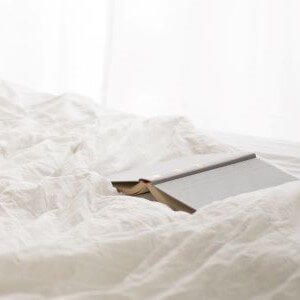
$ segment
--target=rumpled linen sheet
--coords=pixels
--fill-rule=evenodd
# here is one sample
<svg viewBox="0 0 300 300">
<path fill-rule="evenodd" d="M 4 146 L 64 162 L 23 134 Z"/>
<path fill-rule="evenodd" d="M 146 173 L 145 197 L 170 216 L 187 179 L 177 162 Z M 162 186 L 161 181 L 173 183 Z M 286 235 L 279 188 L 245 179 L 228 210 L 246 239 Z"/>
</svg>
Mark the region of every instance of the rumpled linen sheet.
<svg viewBox="0 0 300 300">
<path fill-rule="evenodd" d="M 300 182 L 296 181 L 276 187 L 230 198 L 205 206 L 192 215 L 182 212 L 175 212 L 161 204 L 118 194 L 107 179 L 107 175 L 139 165 L 195 153 L 208 153 L 234 150 L 198 133 L 184 117 L 164 117 L 146 118 L 104 109 L 91 100 L 81 96 L 68 94 L 56 97 L 21 89 L 2 81 L 0 85 L 0 299 L 226 299 L 231 300 L 300 299 Z"/>
</svg>

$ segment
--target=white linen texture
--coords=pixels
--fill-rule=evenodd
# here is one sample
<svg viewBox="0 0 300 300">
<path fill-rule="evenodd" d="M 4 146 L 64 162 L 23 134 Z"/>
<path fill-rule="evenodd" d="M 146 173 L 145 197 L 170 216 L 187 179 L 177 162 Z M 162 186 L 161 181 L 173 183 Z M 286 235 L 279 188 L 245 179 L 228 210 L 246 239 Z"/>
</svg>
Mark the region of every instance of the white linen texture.
<svg viewBox="0 0 300 300">
<path fill-rule="evenodd" d="M 105 176 L 114 172 L 134 167 L 141 164 L 174 158 L 188 154 L 233 151 L 230 147 L 222 145 L 197 132 L 184 117 L 166 117 L 146 118 L 108 110 L 81 96 L 68 94 L 56 97 L 23 90 L 1 81 L 0 89 L 0 299 L 236 299 L 300 299 L 300 254 L 299 250 L 300 210 L 300 182 L 296 181 L 276 187 L 230 198 L 204 207 L 192 215 L 182 212 L 175 212 L 162 204 L 118 194 Z"/>
</svg>

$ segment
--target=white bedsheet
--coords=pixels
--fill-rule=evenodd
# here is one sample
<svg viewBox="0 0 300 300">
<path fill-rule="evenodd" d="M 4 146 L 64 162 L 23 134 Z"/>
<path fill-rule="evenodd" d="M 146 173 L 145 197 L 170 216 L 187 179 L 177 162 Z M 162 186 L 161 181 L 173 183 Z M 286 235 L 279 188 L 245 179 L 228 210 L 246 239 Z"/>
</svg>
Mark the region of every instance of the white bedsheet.
<svg viewBox="0 0 300 300">
<path fill-rule="evenodd" d="M 138 198 L 121 196 L 112 187 L 104 175 L 143 163 L 172 158 L 190 153 L 206 153 L 233 150 L 198 134 L 184 118 L 160 118 L 146 119 L 104 110 L 89 100 L 75 95 L 66 95 L 54 98 L 48 95 L 25 93 L 2 82 L 0 88 L 0 297 L 4 299 L 237 299 L 300 299 L 300 254 L 299 250 L 300 210 L 300 182 L 294 182 L 274 188 L 243 195 L 212 204 L 191 215 L 181 212 L 174 212 L 163 205 Z"/>
<path fill-rule="evenodd" d="M 280 141 L 269 139 L 257 137 L 245 136 L 225 133 L 215 132 L 207 132 L 208 135 L 212 136 L 218 140 L 241 150 L 247 150 L 245 151 L 255 152 L 256 154 L 270 163 L 274 164 L 278 167 L 296 177 L 300 179 L 300 143 L 287 141 Z"/>
</svg>

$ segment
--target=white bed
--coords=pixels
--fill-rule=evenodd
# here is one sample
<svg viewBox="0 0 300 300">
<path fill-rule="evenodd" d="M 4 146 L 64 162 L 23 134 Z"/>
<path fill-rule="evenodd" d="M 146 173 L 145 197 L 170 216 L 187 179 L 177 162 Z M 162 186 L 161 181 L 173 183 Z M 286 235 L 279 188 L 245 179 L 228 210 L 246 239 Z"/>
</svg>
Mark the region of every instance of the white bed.
<svg viewBox="0 0 300 300">
<path fill-rule="evenodd" d="M 232 147 L 223 145 L 200 134 L 183 118 L 157 118 L 147 119 L 131 115 L 105 110 L 88 99 L 74 95 L 53 96 L 32 93 L 1 82 L 0 89 L 0 297 L 5 299 L 240 299 L 300 299 L 300 182 L 297 181 L 273 188 L 237 196 L 206 206 L 193 215 L 173 211 L 161 204 L 136 198 L 119 195 L 105 178 L 108 174 L 135 166 L 141 163 L 168 159 L 192 153 L 203 153 L 233 151 Z"/>
<path fill-rule="evenodd" d="M 257 137 L 245 136 L 240 135 L 216 132 L 210 132 L 208 131 L 205 133 L 219 141 L 240 149 L 254 152 L 267 161 L 273 164 L 291 174 L 299 178 L 300 178 L 300 142 L 295 142 L 280 140 L 275 140 Z"/>
</svg>

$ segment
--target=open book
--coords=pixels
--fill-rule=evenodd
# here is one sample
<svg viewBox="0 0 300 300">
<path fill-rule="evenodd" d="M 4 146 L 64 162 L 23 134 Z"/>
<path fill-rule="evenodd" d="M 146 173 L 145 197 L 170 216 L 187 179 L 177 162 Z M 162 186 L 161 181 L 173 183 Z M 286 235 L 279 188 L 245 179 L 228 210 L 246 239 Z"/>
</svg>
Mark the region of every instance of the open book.
<svg viewBox="0 0 300 300">
<path fill-rule="evenodd" d="M 249 192 L 281 184 L 289 181 L 296 180 L 296 178 L 257 158 L 254 153 L 225 153 L 197 155 L 193 155 L 154 164 L 115 174 L 109 178 L 118 191 L 128 195 L 140 196 L 166 204 L 174 210 L 182 210 L 192 213 L 202 206 L 214 201 L 219 200 L 242 193 Z"/>
</svg>

